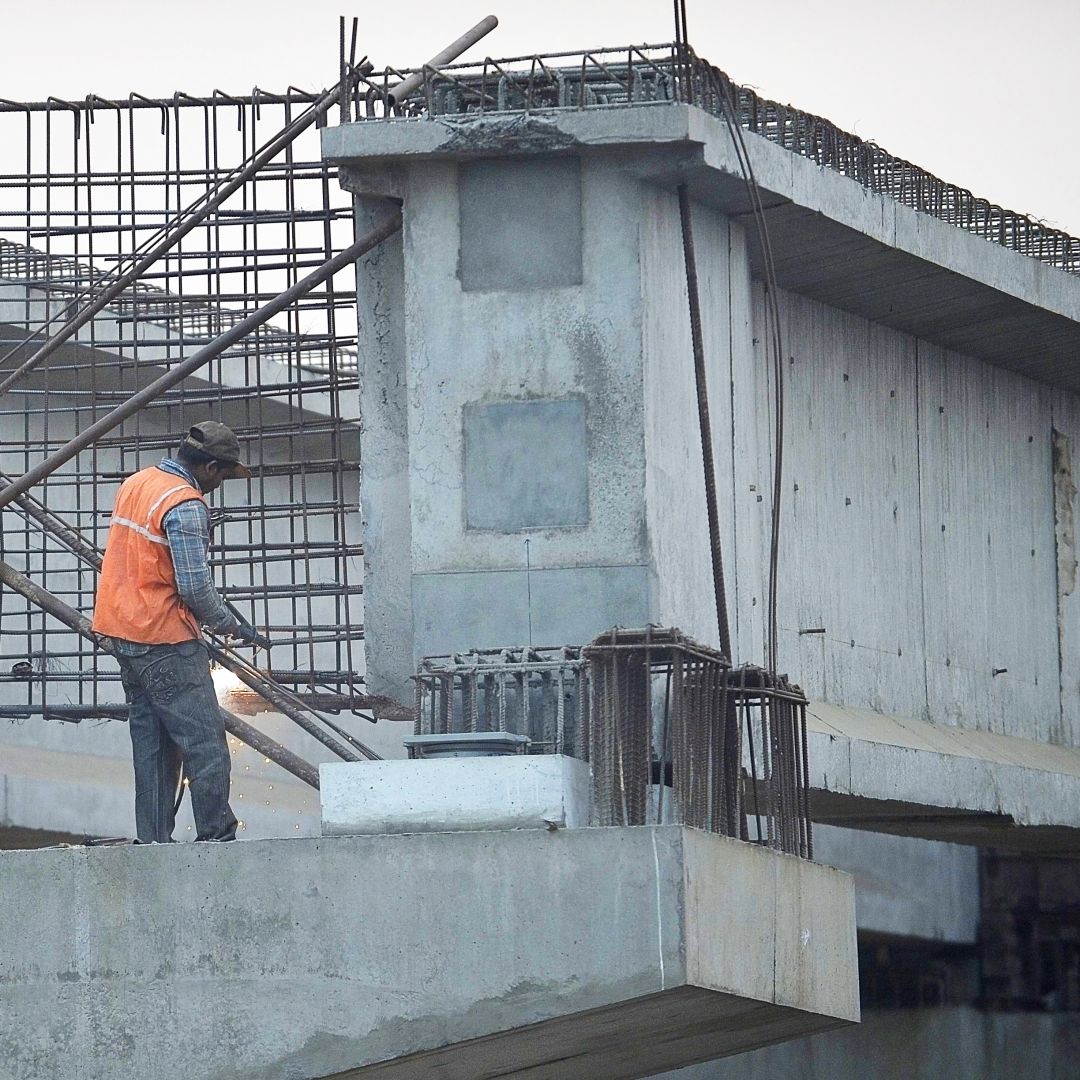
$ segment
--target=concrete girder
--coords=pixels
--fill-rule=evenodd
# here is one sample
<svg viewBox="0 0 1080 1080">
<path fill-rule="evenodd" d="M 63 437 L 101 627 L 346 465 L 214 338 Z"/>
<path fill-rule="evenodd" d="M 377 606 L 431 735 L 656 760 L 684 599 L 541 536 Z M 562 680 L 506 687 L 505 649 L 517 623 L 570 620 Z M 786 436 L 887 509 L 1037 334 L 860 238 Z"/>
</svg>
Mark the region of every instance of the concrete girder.
<svg viewBox="0 0 1080 1080">
<path fill-rule="evenodd" d="M 1080 390 L 1080 279 L 911 208 L 747 131 L 743 133 L 767 215 L 778 286 L 1047 383 Z M 687 183 L 693 199 L 736 218 L 752 212 L 733 142 L 723 121 L 694 106 L 673 103 L 649 108 L 631 107 L 459 120 L 360 122 L 322 130 L 323 157 L 345 166 L 350 191 L 368 187 L 381 192 L 393 189 L 401 163 L 425 159 L 586 151 L 622 159 L 626 170 L 665 186 Z M 761 277 L 763 260 L 754 229 L 748 228 L 752 268 Z"/>
</svg>

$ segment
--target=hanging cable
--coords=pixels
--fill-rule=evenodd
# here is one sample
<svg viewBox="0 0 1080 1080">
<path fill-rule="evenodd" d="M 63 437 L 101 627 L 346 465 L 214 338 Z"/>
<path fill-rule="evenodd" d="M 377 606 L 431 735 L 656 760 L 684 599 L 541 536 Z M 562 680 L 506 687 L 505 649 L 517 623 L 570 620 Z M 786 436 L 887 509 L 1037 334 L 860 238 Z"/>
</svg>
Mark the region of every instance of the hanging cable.
<svg viewBox="0 0 1080 1080">
<path fill-rule="evenodd" d="M 778 289 L 773 254 L 763 202 L 739 119 L 737 106 L 727 80 L 717 69 L 705 65 L 690 53 L 691 60 L 705 68 L 713 89 L 721 99 L 723 117 L 733 141 L 739 165 L 750 201 L 752 215 L 764 264 L 765 282 L 764 287 L 766 352 L 772 359 L 774 445 L 768 579 L 767 587 L 765 661 L 767 669 L 776 672 L 778 664 L 778 644 L 777 609 L 783 470 L 784 424 L 784 382 L 782 329 L 777 297 Z"/>
</svg>

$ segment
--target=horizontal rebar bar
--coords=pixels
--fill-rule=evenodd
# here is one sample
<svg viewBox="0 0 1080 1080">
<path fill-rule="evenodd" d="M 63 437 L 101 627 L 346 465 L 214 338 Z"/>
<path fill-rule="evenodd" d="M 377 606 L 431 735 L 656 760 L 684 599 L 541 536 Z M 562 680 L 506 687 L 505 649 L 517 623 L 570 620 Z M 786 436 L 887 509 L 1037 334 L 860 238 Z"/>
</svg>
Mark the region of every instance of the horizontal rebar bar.
<svg viewBox="0 0 1080 1080">
<path fill-rule="evenodd" d="M 89 620 L 4 562 L 0 560 L 0 582 L 17 592 L 33 604 L 61 622 L 105 652 L 114 654 L 111 643 L 94 635 Z M 227 731 L 264 756 L 312 787 L 319 788 L 318 772 L 315 767 L 227 710 L 221 709 L 222 718 Z"/>
<path fill-rule="evenodd" d="M 377 246 L 401 228 L 401 212 L 396 209 L 381 224 L 263 307 L 137 393 L 127 401 L 87 428 L 61 448 L 0 491 L 0 507 L 7 505 L 107 433 L 117 427 L 147 404 L 219 355 L 232 345 L 338 271 Z"/>
<path fill-rule="evenodd" d="M 272 705 L 344 760 L 359 761 L 361 757 L 320 729 L 296 705 L 289 692 L 249 664 L 236 658 L 212 643 L 208 643 L 211 658 L 235 675 Z M 102 554 L 61 518 L 25 492 L 14 499 L 21 511 L 93 570 L 100 571 L 102 564 Z M 60 620 L 82 634 L 81 627 L 72 626 L 69 617 L 86 621 L 82 615 L 43 590 L 38 591 L 58 606 L 55 612 L 41 604 L 35 604 L 53 616 L 63 609 L 65 617 Z M 350 738 L 363 756 L 370 760 L 378 759 L 379 755 Z M 33 596 L 23 587 L 17 590 L 27 599 L 35 603 Z M 1 472 L 0 482 L 12 483 Z M 90 640 L 100 643 L 101 639 L 91 634 Z M 29 579 L 25 578 L 26 583 L 37 589 Z"/>
<path fill-rule="evenodd" d="M 215 211 L 252 176 L 264 165 L 275 157 L 321 116 L 338 97 L 339 87 L 326 92 L 306 111 L 247 161 L 229 181 L 194 209 L 178 217 L 164 238 L 138 259 L 126 272 L 122 273 L 36 350 L 34 354 L 0 382 L 0 394 L 5 392 L 52 353 L 152 266 L 162 254 L 170 249 Z"/>
</svg>

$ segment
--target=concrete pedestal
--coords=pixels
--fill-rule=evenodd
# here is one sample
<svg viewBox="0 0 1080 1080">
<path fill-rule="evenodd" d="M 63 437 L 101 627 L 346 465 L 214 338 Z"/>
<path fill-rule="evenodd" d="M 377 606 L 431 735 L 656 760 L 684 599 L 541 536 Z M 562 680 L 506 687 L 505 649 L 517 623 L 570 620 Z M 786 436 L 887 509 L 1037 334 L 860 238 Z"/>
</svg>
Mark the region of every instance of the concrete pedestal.
<svg viewBox="0 0 1080 1080">
<path fill-rule="evenodd" d="M 586 762 L 560 755 L 517 755 L 323 764 L 320 768 L 323 835 L 369 834 L 581 827 L 589 823 L 590 770 Z"/>
</svg>

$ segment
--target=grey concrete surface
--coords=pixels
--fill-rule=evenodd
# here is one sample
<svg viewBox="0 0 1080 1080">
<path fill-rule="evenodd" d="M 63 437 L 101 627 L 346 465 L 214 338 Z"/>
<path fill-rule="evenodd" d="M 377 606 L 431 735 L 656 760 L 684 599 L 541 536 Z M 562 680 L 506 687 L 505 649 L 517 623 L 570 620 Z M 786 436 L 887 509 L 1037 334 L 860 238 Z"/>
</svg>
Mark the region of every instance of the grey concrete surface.
<svg viewBox="0 0 1080 1080">
<path fill-rule="evenodd" d="M 855 882 L 856 920 L 860 933 L 968 945 L 977 942 L 979 923 L 979 854 L 974 847 L 816 824 L 813 831 L 815 860 L 851 873 Z"/>
<path fill-rule="evenodd" d="M 771 241 L 781 286 L 967 354 L 1000 363 L 1049 382 L 1080 388 L 1074 369 L 1080 350 L 1080 280 L 914 210 L 748 132 L 744 137 L 767 210 Z M 673 187 L 676 177 L 689 179 L 694 197 L 741 216 L 750 209 L 733 142 L 723 122 L 695 107 L 672 103 L 661 107 L 565 111 L 530 117 L 510 116 L 408 123 L 359 123 L 323 129 L 323 155 L 332 161 L 404 162 L 498 154 L 576 153 L 597 146 L 632 148 L 631 166 L 638 174 Z"/>
<path fill-rule="evenodd" d="M 692 188 L 717 476 L 721 477 L 722 531 L 737 659 L 762 659 L 773 440 L 764 302 L 730 140 L 722 124 L 695 108 L 668 106 L 450 122 L 353 124 L 323 134 L 326 156 L 345 163 L 346 182 L 354 191 L 382 191 L 405 199 L 412 294 L 404 351 L 410 488 L 413 494 L 411 572 L 503 571 L 521 562 L 520 532 L 458 537 L 462 480 L 457 447 L 460 410 L 479 402 L 583 394 L 588 412 L 590 525 L 580 530 L 534 530 L 533 565 L 647 564 L 647 616 L 716 643 L 706 581 L 709 569 L 678 212 L 673 184 L 684 179 Z M 750 151 L 778 222 L 778 243 L 797 245 L 805 281 L 791 263 L 778 298 L 787 353 L 786 482 L 780 602 L 780 662 L 816 700 L 942 723 L 1080 746 L 1080 684 L 1064 661 L 1080 620 L 1080 596 L 1056 587 L 1055 507 L 1050 484 L 1052 430 L 1077 433 L 1074 394 L 1049 390 L 1021 375 L 1032 353 L 1080 314 L 1080 281 L 898 204 L 749 134 Z M 581 160 L 582 285 L 519 292 L 462 294 L 447 256 L 464 242 L 455 190 L 469 169 L 563 161 L 571 153 Z M 988 289 L 1022 330 L 975 335 L 971 311 L 980 312 Z M 948 299 L 948 312 L 964 330 L 962 355 L 935 307 L 925 294 L 932 286 Z M 889 262 L 917 259 L 926 265 L 885 285 Z M 426 539 L 429 521 L 447 525 L 438 544 Z M 569 342 L 558 331 L 570 323 L 590 328 Z M 374 395 L 364 403 L 365 417 L 387 407 Z M 1031 330 L 1031 312 L 1045 321 L 1044 340 Z M 586 376 L 607 357 L 603 382 Z M 618 475 L 608 453 L 619 447 Z M 492 213 L 502 205 L 492 184 Z"/>
<path fill-rule="evenodd" d="M 1074 852 L 1080 849 L 1080 751 L 1011 736 L 949 727 L 813 702 L 808 714 L 810 774 L 815 820 L 960 843 L 997 846 L 1016 850 Z"/>
<path fill-rule="evenodd" d="M 517 754 L 322 764 L 319 771 L 322 832 L 324 836 L 512 829 L 577 828 L 589 825 L 591 789 L 589 764 L 560 754 L 531 755 Z"/>
<path fill-rule="evenodd" d="M 548 157 L 521 169 L 498 161 L 461 169 L 453 162 L 420 163 L 387 180 L 387 192 L 407 189 L 402 263 L 361 264 L 361 335 L 380 338 L 362 349 L 361 406 L 365 421 L 365 462 L 385 451 L 395 463 L 395 489 L 381 466 L 370 487 L 364 473 L 365 548 L 375 576 L 365 613 L 370 685 L 397 686 L 403 699 L 412 700 L 404 663 L 457 648 L 529 643 L 529 587 L 534 644 L 587 640 L 614 623 L 640 623 L 649 611 L 640 418 L 642 410 L 636 216 L 639 183 L 585 160 Z M 528 241 L 529 230 L 576 231 L 581 283 L 504 289 L 462 287 L 464 251 L 473 244 L 485 248 L 479 264 L 488 266 L 499 230 L 484 232 L 488 212 L 495 228 L 523 198 L 548 208 L 538 217 L 531 206 L 512 257 L 547 250 Z M 344 181 L 365 208 L 376 194 L 368 179 L 346 170 Z M 481 431 L 481 418 L 508 417 L 515 411 L 531 423 Z M 543 411 L 583 409 L 584 420 L 566 415 L 554 427 Z M 539 191 L 533 166 L 556 177 Z M 402 320 L 400 341 L 384 325 L 387 318 Z M 407 616 L 399 587 L 408 578 Z M 526 578 L 526 537 L 533 574 Z M 396 656 L 377 642 L 395 642 Z M 391 514 L 398 532 L 387 532 Z"/>
<path fill-rule="evenodd" d="M 854 1021 L 858 1016 L 852 888 L 846 874 L 744 844 L 675 827 L 657 827 L 280 840 L 194 845 L 0 853 L 0 890 L 6 909 L 0 941 L 0 1079 L 20 1080 L 169 1080 L 179 1074 L 195 1080 L 306 1080 L 414 1054 L 371 1075 L 479 1080 L 519 1069 L 517 1075 L 577 1078 L 632 1077 Z"/>
<path fill-rule="evenodd" d="M 412 655 L 522 642 L 531 623 L 538 644 L 582 643 L 604 622 L 673 624 L 706 643 L 717 645 L 700 448 L 675 181 L 689 182 L 704 310 L 703 331 L 735 659 L 760 662 L 764 655 L 774 434 L 765 304 L 725 129 L 699 110 L 675 106 L 483 121 L 357 124 L 323 137 L 327 156 L 343 161 L 351 189 L 399 195 L 405 203 L 404 384 L 393 407 L 409 417 L 394 446 L 407 459 L 412 543 L 381 554 L 412 576 Z M 1080 746 L 1080 690 L 1067 647 L 1080 633 L 1080 594 L 1059 583 L 1055 525 L 1068 484 L 1051 485 L 1053 436 L 1080 436 L 1075 394 L 1031 381 L 1019 352 L 1004 369 L 997 332 L 973 336 L 970 316 L 991 289 L 1003 304 L 1042 305 L 1044 340 L 1022 318 L 1026 343 L 1047 341 L 1080 312 L 1080 281 L 892 203 L 765 141 L 749 137 L 756 167 L 780 222 L 779 237 L 822 273 L 803 280 L 791 262 L 778 297 L 786 357 L 785 480 L 778 614 L 779 663 L 816 702 L 912 724 L 1018 738 L 1033 746 Z M 907 833 L 939 840 L 992 844 L 1004 827 L 1012 842 L 1061 843 L 1038 830 L 1077 828 L 1080 787 L 1069 754 L 1033 766 L 1021 758 L 954 754 L 931 737 L 916 746 L 860 733 L 828 731 L 813 740 L 813 769 L 826 821 L 892 830 L 903 816 Z M 462 291 L 451 254 L 468 242 L 461 208 L 506 210 L 496 173 L 521 197 L 516 168 L 563 168 L 569 154 L 580 161 L 582 284 L 486 293 Z M 508 472 L 485 529 L 469 529 L 468 419 L 492 408 L 523 408 L 575 396 L 585 404 L 589 522 L 570 528 L 528 527 L 529 485 Z M 870 290 L 860 243 L 887 260 L 922 259 L 919 281 L 887 285 L 898 319 L 885 310 L 876 277 Z M 950 350 L 936 311 L 918 311 L 924 280 L 936 280 L 964 332 L 966 355 Z M 548 482 L 567 491 L 582 478 L 571 456 L 550 464 Z M 362 407 L 377 425 L 390 415 L 384 394 L 371 394 Z M 552 185 L 541 201 L 559 200 L 578 205 L 576 185 Z M 484 465 L 529 456 L 491 443 Z M 543 431 L 527 437 L 537 462 L 552 457 Z M 403 629 L 396 616 L 368 627 L 371 639 Z M 863 316 L 859 289 L 873 294 L 873 321 Z M 535 573 L 523 575 L 526 538 Z M 582 588 L 586 566 L 596 588 Z"/>
<path fill-rule="evenodd" d="M 960 1007 L 910 1010 L 865 1010 L 859 1026 L 740 1056 L 662 1074 L 652 1080 L 869 1080 L 1022 1080 L 1074 1080 L 1080 1058 L 1080 1028 L 1073 1014 L 988 1013 Z"/>
<path fill-rule="evenodd" d="M 642 625 L 648 620 L 647 591 L 648 578 L 645 566 L 588 565 L 575 567 L 484 571 L 453 573 L 415 574 L 413 584 L 415 658 L 480 648 L 501 648 L 510 645 L 554 645 L 587 642 L 614 625 Z"/>
<path fill-rule="evenodd" d="M 518 160 L 492 159 L 463 163 L 459 170 L 459 198 L 461 229 L 460 280 L 465 291 L 517 291 L 526 289 L 580 285 L 582 281 L 582 199 L 581 160 L 575 157 L 544 160 Z"/>
<path fill-rule="evenodd" d="M 379 634 L 367 635 L 365 643 L 366 678 L 369 691 L 407 700 L 412 686 L 408 679 L 414 670 L 409 649 L 401 644 L 412 640 L 411 572 L 408 562 L 400 557 L 400 550 L 410 548 L 412 536 L 408 451 L 408 423 L 406 393 L 403 236 L 399 231 L 357 263 L 357 306 L 364 313 L 365 347 L 360 399 L 364 417 L 360 435 L 362 466 L 360 501 L 365 550 L 363 574 L 365 624 L 381 627 Z M 389 212 L 385 198 L 354 198 L 354 229 L 359 235 L 375 227 Z"/>
<path fill-rule="evenodd" d="M 587 465 L 588 457 L 585 402 L 580 398 L 561 401 L 529 401 L 468 405 L 463 409 L 465 508 L 467 528 L 496 530 L 502 532 L 549 527 L 585 526 L 589 517 Z"/>
</svg>

